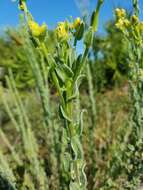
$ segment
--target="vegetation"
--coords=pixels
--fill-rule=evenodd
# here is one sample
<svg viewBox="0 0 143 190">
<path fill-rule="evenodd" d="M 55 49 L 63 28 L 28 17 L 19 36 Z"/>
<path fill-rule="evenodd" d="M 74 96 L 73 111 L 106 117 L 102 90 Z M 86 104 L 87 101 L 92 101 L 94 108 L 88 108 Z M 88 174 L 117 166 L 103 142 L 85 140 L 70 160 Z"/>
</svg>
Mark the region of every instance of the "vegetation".
<svg viewBox="0 0 143 190">
<path fill-rule="evenodd" d="M 100 190 L 136 190 L 140 187 L 143 177 L 143 139 L 142 135 L 143 113 L 142 107 L 143 77 L 142 53 L 143 31 L 143 23 L 139 19 L 139 8 L 137 0 L 133 0 L 133 13 L 129 14 L 123 9 L 116 8 L 115 13 L 115 20 L 108 22 L 106 26 L 107 36 L 97 36 L 96 33 L 98 29 L 98 18 L 104 0 L 98 0 L 96 8 L 91 17 L 90 25 L 80 18 L 74 20 L 59 22 L 55 30 L 50 31 L 45 23 L 39 25 L 34 19 L 28 9 L 26 4 L 26 0 L 19 0 L 19 7 L 22 12 L 20 27 L 17 29 L 8 29 L 5 35 L 0 38 L 0 106 L 0 190 L 7 190 Z M 79 41 L 83 42 L 84 49 L 82 54 L 77 54 L 77 44 Z"/>
</svg>

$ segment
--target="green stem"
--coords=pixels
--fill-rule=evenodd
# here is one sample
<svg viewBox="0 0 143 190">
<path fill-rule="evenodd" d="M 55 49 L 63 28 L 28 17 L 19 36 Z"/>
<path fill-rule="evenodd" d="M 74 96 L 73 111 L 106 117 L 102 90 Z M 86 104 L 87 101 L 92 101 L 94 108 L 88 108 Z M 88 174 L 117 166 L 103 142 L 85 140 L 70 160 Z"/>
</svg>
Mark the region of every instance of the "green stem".
<svg viewBox="0 0 143 190">
<path fill-rule="evenodd" d="M 134 13 L 136 16 L 139 16 L 139 0 L 132 0 L 133 3 Z"/>
<path fill-rule="evenodd" d="M 91 19 L 91 25 L 93 28 L 94 32 L 96 32 L 98 28 L 99 16 L 99 12 L 102 5 L 104 1 L 105 0 L 98 0 L 97 5 L 95 11 L 94 11 L 92 16 Z"/>
<path fill-rule="evenodd" d="M 77 70 L 73 80 L 73 85 L 74 85 L 78 77 L 82 71 L 84 66 L 87 59 L 88 53 L 89 53 L 89 49 L 90 48 L 86 47 L 83 54 L 81 62 L 77 64 L 81 64 L 80 65 L 78 68 L 78 70 Z"/>
<path fill-rule="evenodd" d="M 83 154 L 79 151 L 81 151 L 80 148 L 82 149 L 82 147 L 80 137 L 76 130 L 74 123 L 74 118 L 73 114 L 74 110 L 73 101 L 66 101 L 65 104 L 65 111 L 68 117 L 71 118 L 71 122 L 70 122 L 65 119 L 67 134 L 67 138 L 69 142 L 69 143 L 67 146 L 68 149 L 64 151 L 68 151 L 70 155 L 70 159 L 72 160 L 68 160 L 71 162 L 70 167 L 68 172 L 70 177 L 69 180 L 69 184 L 70 190 L 76 190 L 74 189 L 73 188 L 75 184 L 78 189 L 85 190 L 86 188 L 86 179 L 83 180 L 85 181 L 82 181 L 85 176 L 84 172 L 83 171 L 84 165 L 84 161 Z M 68 82 L 66 86 L 67 91 L 66 98 L 67 100 L 72 96 L 73 92 L 73 87 L 72 82 Z M 72 172 L 73 176 L 72 178 L 71 174 Z M 76 150 L 75 148 L 76 146 Z"/>
</svg>

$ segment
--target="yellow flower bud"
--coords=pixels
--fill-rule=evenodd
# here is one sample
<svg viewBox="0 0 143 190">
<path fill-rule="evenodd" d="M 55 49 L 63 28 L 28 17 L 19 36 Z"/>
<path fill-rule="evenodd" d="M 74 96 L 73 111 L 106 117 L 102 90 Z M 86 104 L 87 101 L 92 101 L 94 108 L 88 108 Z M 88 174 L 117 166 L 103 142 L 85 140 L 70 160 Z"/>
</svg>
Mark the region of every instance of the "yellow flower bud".
<svg viewBox="0 0 143 190">
<path fill-rule="evenodd" d="M 118 18 L 122 18 L 126 16 L 126 12 L 125 9 L 121 9 L 117 8 L 115 11 L 115 13 Z"/>
<path fill-rule="evenodd" d="M 126 28 L 127 26 L 127 29 L 130 25 L 130 21 L 128 19 L 124 19 L 123 21 Z"/>
<path fill-rule="evenodd" d="M 117 28 L 122 30 L 124 27 L 124 20 L 123 19 L 119 19 L 115 25 Z"/>
<path fill-rule="evenodd" d="M 29 21 L 28 23 L 30 31 L 34 37 L 39 37 L 45 35 L 47 30 L 47 26 L 44 22 L 40 27 L 39 24 L 33 21 Z"/>
<path fill-rule="evenodd" d="M 74 22 L 73 24 L 73 28 L 76 29 L 79 27 L 82 21 L 81 21 L 80 17 L 77 17 Z"/>
<path fill-rule="evenodd" d="M 134 14 L 131 18 L 131 20 L 133 24 L 137 24 L 139 22 L 139 18 L 135 15 Z"/>
<path fill-rule="evenodd" d="M 19 4 L 19 9 L 22 11 L 24 11 L 24 5 L 22 3 L 20 6 Z"/>
<path fill-rule="evenodd" d="M 26 4 L 26 0 L 19 0 L 19 9 L 23 11 L 25 10 L 26 6 L 25 2 Z"/>
<path fill-rule="evenodd" d="M 66 39 L 67 41 L 68 37 L 68 31 L 67 31 L 65 22 L 61 22 L 59 23 L 58 24 L 58 25 L 56 29 L 56 33 L 58 38 L 61 39 Z"/>
<path fill-rule="evenodd" d="M 126 29 L 130 26 L 130 21 L 129 20 L 124 18 L 119 18 L 121 19 L 118 19 L 117 23 L 115 25 L 118 29 L 122 30 L 122 31 Z"/>
<path fill-rule="evenodd" d="M 47 30 L 47 26 L 44 22 L 39 28 L 40 34 L 41 35 L 45 34 Z"/>
</svg>

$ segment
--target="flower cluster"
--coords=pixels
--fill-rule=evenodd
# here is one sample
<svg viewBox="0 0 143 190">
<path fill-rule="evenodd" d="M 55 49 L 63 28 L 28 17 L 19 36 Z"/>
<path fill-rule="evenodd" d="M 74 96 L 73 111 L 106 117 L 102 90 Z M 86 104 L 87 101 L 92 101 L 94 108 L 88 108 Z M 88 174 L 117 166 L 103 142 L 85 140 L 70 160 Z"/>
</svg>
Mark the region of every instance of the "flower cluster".
<svg viewBox="0 0 143 190">
<path fill-rule="evenodd" d="M 116 11 L 116 15 L 119 19 L 122 18 L 126 17 L 126 13 L 125 9 L 120 9 L 118 8 L 114 11 Z"/>
<path fill-rule="evenodd" d="M 76 33 L 76 30 L 77 32 L 83 22 L 81 20 L 78 16 L 72 23 L 71 23 L 67 21 L 63 22 L 59 22 L 55 31 L 56 31 L 57 38 L 61 40 L 65 40 L 67 41 L 70 37 L 70 32 L 71 34 L 74 30 Z"/>
<path fill-rule="evenodd" d="M 67 22 L 59 22 L 56 29 L 56 32 L 58 39 L 63 39 L 67 40 L 69 35 L 68 34 L 68 26 Z"/>
<path fill-rule="evenodd" d="M 129 27 L 130 26 L 130 22 L 126 17 L 126 11 L 123 9 L 119 9 L 118 7 L 115 11 L 116 16 L 117 18 L 116 27 L 122 31 L 123 31 Z"/>
<path fill-rule="evenodd" d="M 118 7 L 115 11 L 116 19 L 116 24 L 115 24 L 117 28 L 121 30 L 123 32 L 128 32 L 128 34 L 131 30 L 134 34 L 138 34 L 138 35 L 142 33 L 143 33 L 143 22 L 140 22 L 138 17 L 136 15 L 132 15 L 129 19 L 129 17 L 127 17 L 127 14 L 125 10 L 123 9 L 119 9 Z"/>
<path fill-rule="evenodd" d="M 39 37 L 37 38 L 44 36 L 46 33 L 47 29 L 47 25 L 44 23 L 40 26 L 39 24 L 34 21 L 30 20 L 28 23 L 29 28 L 31 33 L 33 37 Z"/>
</svg>

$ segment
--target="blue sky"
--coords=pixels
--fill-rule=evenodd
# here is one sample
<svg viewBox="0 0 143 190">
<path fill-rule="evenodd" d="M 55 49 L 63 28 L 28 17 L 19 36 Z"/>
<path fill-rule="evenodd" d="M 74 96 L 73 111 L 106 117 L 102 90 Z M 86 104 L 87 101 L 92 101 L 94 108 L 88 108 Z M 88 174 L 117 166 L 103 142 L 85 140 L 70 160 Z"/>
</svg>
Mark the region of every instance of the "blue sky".
<svg viewBox="0 0 143 190">
<path fill-rule="evenodd" d="M 45 22 L 48 24 L 49 28 L 53 28 L 56 24 L 58 21 L 62 21 L 66 18 L 70 17 L 72 15 L 74 18 L 81 15 L 80 11 L 77 5 L 76 1 L 82 1 L 80 0 L 27 0 L 29 8 L 33 15 L 36 21 L 40 23 Z M 6 27 L 7 26 L 16 26 L 19 22 L 19 15 L 20 11 L 17 8 L 17 3 L 13 3 L 12 0 L 0 0 L 0 27 L 1 29 Z M 113 8 L 119 6 L 124 7 L 130 9 L 131 7 L 131 0 L 105 0 L 100 16 L 100 20 L 102 27 L 100 27 L 99 31 L 102 32 L 103 30 L 103 26 L 106 21 L 112 17 L 113 13 Z M 91 12 L 94 8 L 96 4 L 97 0 L 89 0 L 89 1 L 90 3 L 89 9 Z M 88 0 L 81 0 L 86 3 Z"/>
</svg>

